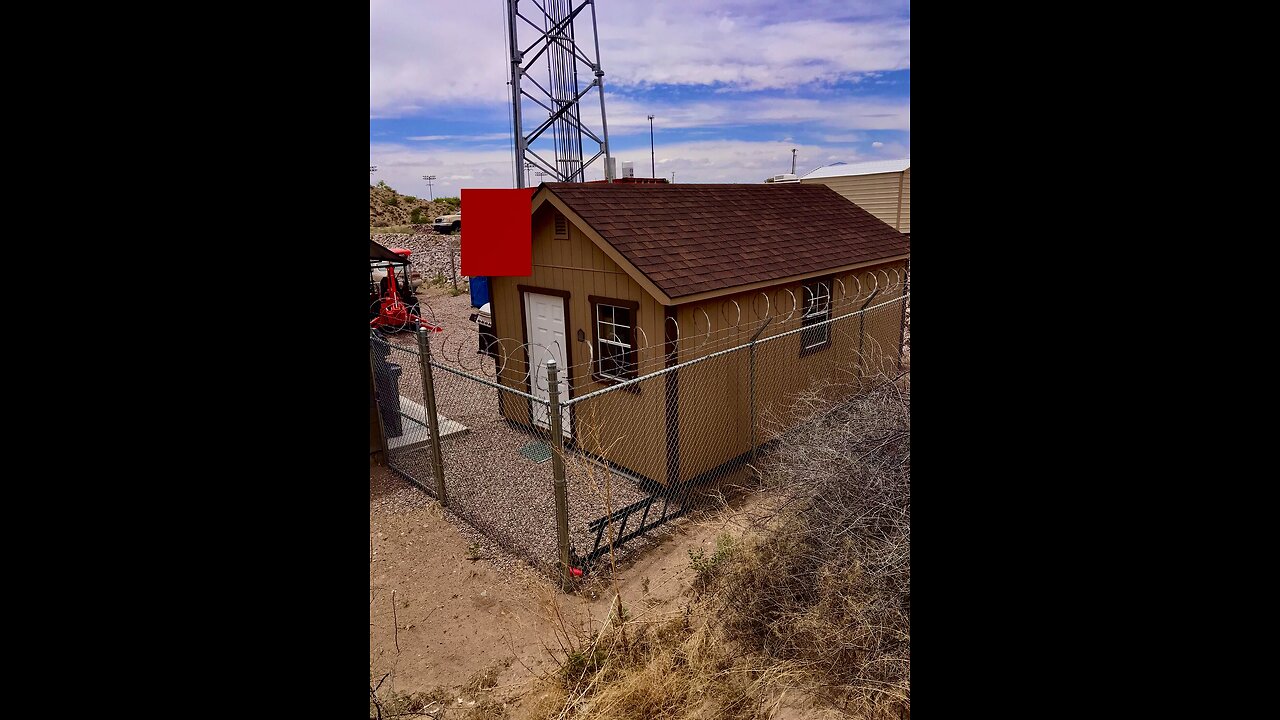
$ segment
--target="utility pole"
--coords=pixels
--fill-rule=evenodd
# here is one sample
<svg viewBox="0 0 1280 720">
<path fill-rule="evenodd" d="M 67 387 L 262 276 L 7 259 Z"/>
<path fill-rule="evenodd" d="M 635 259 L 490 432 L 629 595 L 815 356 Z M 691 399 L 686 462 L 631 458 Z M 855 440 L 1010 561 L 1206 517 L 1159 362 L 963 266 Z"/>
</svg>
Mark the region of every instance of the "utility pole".
<svg viewBox="0 0 1280 720">
<path fill-rule="evenodd" d="M 526 178 L 525 187 L 531 184 L 529 180 L 529 174 L 530 170 L 534 167 L 533 163 L 529 162 L 525 162 L 524 168 L 526 172 Z"/>
<path fill-rule="evenodd" d="M 433 201 L 432 182 L 438 176 L 430 175 L 426 175 L 421 177 L 426 180 L 429 187 L 429 200 Z"/>
<path fill-rule="evenodd" d="M 540 171 L 536 171 L 532 174 L 540 178 L 539 183 L 544 182 L 540 179 L 548 174 L 548 173 L 538 170 Z"/>
<path fill-rule="evenodd" d="M 792 149 L 793 155 L 793 160 L 791 174 L 795 175 L 796 171 L 796 149 L 794 148 Z"/>
<path fill-rule="evenodd" d="M 653 121 L 655 116 L 651 114 L 647 116 L 651 127 L 651 177 L 656 178 L 656 165 L 654 161 L 654 146 L 653 125 Z"/>
<path fill-rule="evenodd" d="M 371 165 L 369 168 L 370 174 L 376 173 L 378 169 L 376 165 Z"/>
<path fill-rule="evenodd" d="M 676 171 L 672 171 L 672 178 L 671 183 L 674 184 L 675 172 Z"/>
</svg>

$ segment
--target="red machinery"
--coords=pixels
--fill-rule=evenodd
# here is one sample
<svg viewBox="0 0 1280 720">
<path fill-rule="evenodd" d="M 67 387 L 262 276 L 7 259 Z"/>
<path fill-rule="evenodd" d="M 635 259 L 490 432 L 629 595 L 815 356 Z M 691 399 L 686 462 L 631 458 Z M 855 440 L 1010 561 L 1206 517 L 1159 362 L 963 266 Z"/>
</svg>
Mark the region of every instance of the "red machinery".
<svg viewBox="0 0 1280 720">
<path fill-rule="evenodd" d="M 442 328 L 421 318 L 420 303 L 414 293 L 413 273 L 409 271 L 409 259 L 411 251 L 401 248 L 386 249 L 371 240 L 370 265 L 370 327 L 393 333 L 408 329 L 415 330 L 421 327 L 433 332 L 440 332 Z"/>
</svg>

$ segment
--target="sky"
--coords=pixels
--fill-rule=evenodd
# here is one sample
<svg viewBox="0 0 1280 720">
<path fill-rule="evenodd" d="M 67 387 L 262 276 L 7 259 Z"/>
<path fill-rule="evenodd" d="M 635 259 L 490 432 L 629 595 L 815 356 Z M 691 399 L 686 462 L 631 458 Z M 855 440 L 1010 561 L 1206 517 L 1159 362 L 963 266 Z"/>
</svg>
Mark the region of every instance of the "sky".
<svg viewBox="0 0 1280 720">
<path fill-rule="evenodd" d="M 768 176 L 790 172 L 794 147 L 798 175 L 831 163 L 910 157 L 910 53 L 909 2 L 848 0 L 781 3 L 774 0 L 595 0 L 610 151 L 619 163 L 633 161 L 636 176 L 674 178 L 676 183 L 761 182 Z M 504 0 L 370 0 L 370 146 L 371 184 L 383 180 L 401 193 L 427 197 L 425 175 L 434 175 L 433 196 L 457 196 L 461 188 L 515 188 L 513 140 Z M 585 94 L 583 123 L 601 137 L 598 89 Z M 548 114 L 527 98 L 522 104 L 526 134 Z M 579 17 L 576 36 L 586 55 L 591 56 L 589 7 Z M 521 14 L 537 23 L 542 17 L 533 0 L 520 0 Z M 545 61 L 529 71 L 545 88 L 549 83 Z M 534 30 L 518 20 L 522 47 L 534 41 Z M 604 178 L 602 158 L 587 168 L 587 180 Z M 583 145 L 587 159 L 599 145 L 588 138 Z M 649 116 L 654 114 L 651 164 Z M 586 88 L 591 74 L 584 70 L 580 87 Z"/>
</svg>

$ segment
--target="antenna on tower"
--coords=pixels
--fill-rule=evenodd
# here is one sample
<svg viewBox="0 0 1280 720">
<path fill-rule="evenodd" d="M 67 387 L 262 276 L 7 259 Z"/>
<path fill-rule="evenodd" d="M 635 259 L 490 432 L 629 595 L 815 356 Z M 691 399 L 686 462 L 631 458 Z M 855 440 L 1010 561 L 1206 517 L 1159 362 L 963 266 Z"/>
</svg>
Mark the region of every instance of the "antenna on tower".
<svg viewBox="0 0 1280 720">
<path fill-rule="evenodd" d="M 527 3 L 522 13 L 520 0 L 505 0 L 516 164 L 516 187 L 526 187 L 526 178 L 518 169 L 528 162 L 557 181 L 580 182 L 585 181 L 585 169 L 603 155 L 606 180 L 614 179 L 609 149 L 598 35 L 596 31 L 595 0 L 549 0 Z M 575 21 L 587 6 L 591 7 L 590 43 L 583 43 L 592 56 L 580 48 Z M 582 102 L 594 87 L 599 97 L 599 135 L 583 119 L 594 116 L 593 110 Z M 584 161 L 584 143 L 589 137 L 600 149 Z M 542 66 L 546 68 L 546 86 L 539 81 Z M 580 74 L 594 78 L 583 84 Z"/>
</svg>

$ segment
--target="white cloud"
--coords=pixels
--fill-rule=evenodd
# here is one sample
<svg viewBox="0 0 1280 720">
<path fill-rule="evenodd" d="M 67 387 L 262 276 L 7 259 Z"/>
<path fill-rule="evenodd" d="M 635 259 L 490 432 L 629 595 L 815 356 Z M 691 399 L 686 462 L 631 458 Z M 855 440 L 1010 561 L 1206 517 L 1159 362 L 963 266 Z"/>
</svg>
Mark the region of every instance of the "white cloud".
<svg viewBox="0 0 1280 720">
<path fill-rule="evenodd" d="M 851 149 L 831 148 L 821 145 L 774 141 L 711 140 L 661 144 L 657 167 L 657 175 L 670 179 L 672 170 L 676 172 L 676 183 L 759 183 L 771 175 L 791 172 L 792 148 L 796 148 L 797 172 L 803 174 L 819 166 L 838 160 L 852 162 L 865 159 Z M 645 145 L 618 149 L 614 154 L 620 161 L 635 161 L 637 174 L 647 175 L 649 147 Z M 601 170 L 593 176 L 589 170 L 587 179 L 603 179 Z"/>
<path fill-rule="evenodd" d="M 401 193 L 419 196 L 427 196 L 427 184 L 421 179 L 423 175 L 434 174 L 439 177 L 433 183 L 434 196 L 457 196 L 461 187 L 494 188 L 513 187 L 512 172 L 512 156 L 508 149 L 427 148 L 400 144 L 375 144 L 370 145 L 370 164 L 379 166 L 378 172 L 370 175 L 371 184 L 383 181 Z"/>
<path fill-rule="evenodd" d="M 724 84 L 738 90 L 786 89 L 808 84 L 855 80 L 870 72 L 910 68 L 910 35 L 908 19 L 839 22 L 827 20 L 770 21 L 759 16 L 738 16 L 734 33 L 717 31 L 723 21 L 685 8 L 687 3 L 618 3 L 601 9 L 602 62 L 607 82 L 623 86 L 646 86 L 659 84 L 702 85 Z M 611 56 L 607 50 L 625 45 L 626 54 Z"/>
<path fill-rule="evenodd" d="M 882 143 L 878 142 L 873 144 L 875 159 L 895 159 L 908 158 L 910 155 L 910 149 L 908 145 L 897 142 Z"/>
<path fill-rule="evenodd" d="M 827 134 L 820 136 L 824 142 L 837 143 L 847 143 L 858 142 L 864 139 L 864 135 L 857 133 L 846 133 L 842 134 Z"/>
<path fill-rule="evenodd" d="M 428 142 L 443 141 L 487 142 L 512 139 L 512 133 L 483 133 L 485 134 L 463 135 L 439 135 L 411 136 L 406 138 L 407 140 Z"/>
<path fill-rule="evenodd" d="M 887 16 L 890 11 L 901 13 L 905 3 L 875 4 L 840 3 L 807 3 L 803 8 L 809 19 L 792 20 L 793 12 L 773 17 L 777 10 L 768 3 L 751 0 L 709 2 L 694 0 L 653 0 L 649 2 L 612 2 L 596 7 L 606 90 L 661 84 L 721 86 L 734 90 L 791 89 L 801 86 L 855 80 L 870 73 L 910 68 L 910 32 L 908 18 Z M 457 105 L 480 108 L 493 119 L 504 118 L 509 100 L 503 2 L 464 0 L 370 0 L 370 111 L 372 118 L 438 113 Z"/>
<path fill-rule="evenodd" d="M 727 99 L 716 102 L 698 102 L 685 104 L 641 102 L 630 97 L 606 94 L 606 107 L 610 132 L 622 135 L 648 131 L 647 114 L 655 114 L 655 129 L 692 128 L 717 125 L 792 124 L 799 126 L 816 126 L 832 130 L 910 130 L 910 101 L 865 100 L 856 98 L 831 98 L 815 99 L 788 97 L 776 98 Z"/>
<path fill-rule="evenodd" d="M 708 140 L 663 144 L 656 165 L 657 176 L 669 178 L 674 170 L 677 183 L 757 183 L 772 175 L 790 172 L 792 147 L 797 148 L 797 169 L 800 174 L 837 160 L 851 162 L 867 159 L 851 149 L 773 141 Z M 427 189 L 421 175 L 434 173 L 440 177 L 433 183 L 436 197 L 458 195 L 462 188 L 514 188 L 511 154 L 506 150 L 427 149 L 401 144 L 373 144 L 369 161 L 380 170 L 370 176 L 370 183 L 385 181 L 399 192 L 424 197 Z M 647 176 L 650 168 L 648 142 L 641 146 L 618 149 L 614 154 L 620 165 L 624 161 L 634 162 L 637 174 Z M 587 180 L 603 179 L 603 164 L 598 161 L 587 170 Z"/>
<path fill-rule="evenodd" d="M 496 117 L 500 117 L 509 101 L 507 84 L 509 69 L 505 56 L 504 3 L 453 0 L 425 3 L 418 0 L 370 0 L 370 112 L 372 117 L 393 117 L 441 111 L 443 105 L 491 105 Z"/>
</svg>

